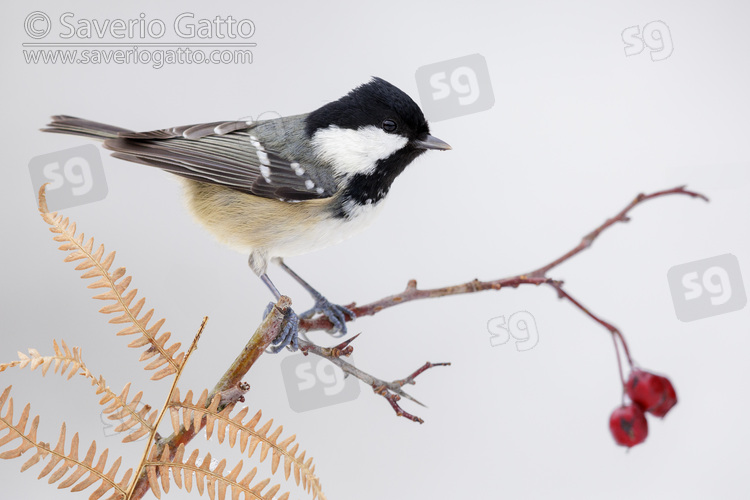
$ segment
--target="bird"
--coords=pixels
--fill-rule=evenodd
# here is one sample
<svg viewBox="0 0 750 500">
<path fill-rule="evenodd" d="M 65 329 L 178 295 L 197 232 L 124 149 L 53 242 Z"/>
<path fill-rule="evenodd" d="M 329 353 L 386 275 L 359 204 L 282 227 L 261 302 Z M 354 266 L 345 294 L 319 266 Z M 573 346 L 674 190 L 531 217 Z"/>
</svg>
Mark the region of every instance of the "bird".
<svg viewBox="0 0 750 500">
<path fill-rule="evenodd" d="M 267 274 L 268 263 L 276 263 L 310 293 L 315 302 L 314 307 L 299 316 L 289 307 L 284 313 L 284 326 L 270 348 L 272 352 L 298 349 L 299 320 L 321 314 L 327 317 L 333 326 L 331 333 L 345 335 L 347 316 L 353 320 L 356 316 L 349 308 L 332 303 L 285 264 L 284 259 L 339 243 L 370 225 L 380 211 L 394 181 L 412 161 L 428 150 L 451 150 L 451 146 L 432 135 L 424 113 L 409 95 L 384 79 L 373 77 L 343 96 L 308 113 L 264 120 L 238 120 L 210 122 L 139 132 L 67 115 L 55 115 L 42 131 L 82 136 L 103 141 L 103 146 L 116 158 L 161 169 L 181 178 L 188 207 L 194 218 L 221 242 L 248 255 L 248 265 L 278 300 L 282 295 Z M 275 302 L 269 302 L 263 317 L 270 312 Z"/>
</svg>

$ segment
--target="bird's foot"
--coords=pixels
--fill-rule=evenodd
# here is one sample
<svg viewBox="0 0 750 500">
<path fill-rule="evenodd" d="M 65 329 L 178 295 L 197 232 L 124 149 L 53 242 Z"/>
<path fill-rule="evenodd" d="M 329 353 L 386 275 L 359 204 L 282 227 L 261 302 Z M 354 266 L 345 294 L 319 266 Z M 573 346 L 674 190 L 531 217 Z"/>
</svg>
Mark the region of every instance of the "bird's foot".
<svg viewBox="0 0 750 500">
<path fill-rule="evenodd" d="M 299 320 L 298 315 L 289 307 L 285 314 L 285 319 L 282 330 L 277 338 L 272 341 L 272 346 L 269 347 L 269 351 L 276 354 L 289 345 L 291 350 L 295 352 L 298 348 Z M 263 317 L 266 318 L 276 304 L 274 302 L 270 302 L 266 308 Z"/>
<path fill-rule="evenodd" d="M 346 307 L 329 302 L 326 298 L 319 294 L 313 298 L 317 299 L 314 307 L 300 315 L 299 318 L 308 319 L 314 316 L 315 314 L 320 313 L 327 317 L 334 327 L 330 332 L 334 334 L 339 331 L 341 334 L 333 336 L 342 336 L 347 333 L 346 322 L 348 315 L 352 320 L 357 318 L 353 311 Z"/>
</svg>

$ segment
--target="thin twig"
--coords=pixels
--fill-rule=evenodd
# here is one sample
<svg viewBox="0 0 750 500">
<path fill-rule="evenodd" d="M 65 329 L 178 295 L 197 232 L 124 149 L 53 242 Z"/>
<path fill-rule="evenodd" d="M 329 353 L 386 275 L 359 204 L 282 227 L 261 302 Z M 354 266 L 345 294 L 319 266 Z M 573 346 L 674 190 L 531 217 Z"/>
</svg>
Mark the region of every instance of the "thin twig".
<svg viewBox="0 0 750 500">
<path fill-rule="evenodd" d="M 325 348 L 304 340 L 299 339 L 300 350 L 305 354 L 313 353 L 326 359 L 340 368 L 345 373 L 359 379 L 373 388 L 374 392 L 387 400 L 398 416 L 404 417 L 415 422 L 423 423 L 422 419 L 403 410 L 397 402 L 404 397 L 424 407 L 424 405 L 404 391 L 402 387 L 407 384 L 414 384 L 416 377 L 428 369 L 437 366 L 449 366 L 451 363 L 433 363 L 427 362 L 421 367 L 405 378 L 389 382 L 377 378 L 359 369 L 341 358 L 342 345 L 331 348 Z M 353 339 L 345 342 L 347 348 L 351 354 L 352 347 L 348 345 Z"/>
<path fill-rule="evenodd" d="M 625 377 L 623 372 L 617 340 L 619 340 L 622 346 L 629 365 L 632 366 L 633 362 L 628 345 L 619 329 L 610 323 L 602 319 L 588 309 L 563 289 L 562 285 L 552 285 L 556 290 L 559 297 L 567 300 L 588 316 L 608 330 L 612 334 L 618 365 L 618 369 L 623 386 L 625 385 Z"/>
<path fill-rule="evenodd" d="M 607 220 L 602 224 L 584 237 L 578 245 L 559 258 L 528 274 L 531 276 L 539 277 L 546 276 L 547 272 L 573 257 L 582 251 L 589 248 L 602 232 L 618 222 L 629 222 L 628 214 L 633 208 L 642 203 L 652 199 L 674 194 L 684 195 L 702 199 L 708 202 L 709 200 L 706 196 L 700 193 L 686 190 L 684 185 L 674 188 L 660 191 L 649 194 L 638 194 L 626 207 L 613 217 Z"/>
</svg>

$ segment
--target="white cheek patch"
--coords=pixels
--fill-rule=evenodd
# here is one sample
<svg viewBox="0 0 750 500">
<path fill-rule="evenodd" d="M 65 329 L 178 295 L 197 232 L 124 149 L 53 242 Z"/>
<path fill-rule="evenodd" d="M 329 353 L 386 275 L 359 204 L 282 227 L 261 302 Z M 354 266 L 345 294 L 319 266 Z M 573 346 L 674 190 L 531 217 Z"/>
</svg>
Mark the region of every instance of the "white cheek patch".
<svg viewBox="0 0 750 500">
<path fill-rule="evenodd" d="M 390 134 L 375 126 L 370 125 L 356 130 L 350 129 L 344 129 L 334 126 L 319 130 L 313 135 L 311 143 L 316 153 L 320 159 L 331 164 L 336 174 L 341 175 L 367 174 L 374 171 L 377 161 L 388 157 L 406 145 L 408 138 L 395 134 Z"/>
</svg>

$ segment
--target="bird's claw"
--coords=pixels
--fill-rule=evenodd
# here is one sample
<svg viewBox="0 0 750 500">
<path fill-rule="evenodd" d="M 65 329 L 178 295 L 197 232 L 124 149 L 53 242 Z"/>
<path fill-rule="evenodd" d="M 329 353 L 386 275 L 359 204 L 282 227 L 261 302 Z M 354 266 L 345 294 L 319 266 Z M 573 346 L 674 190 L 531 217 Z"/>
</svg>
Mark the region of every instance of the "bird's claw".
<svg viewBox="0 0 750 500">
<path fill-rule="evenodd" d="M 272 342 L 273 346 L 269 346 L 269 351 L 276 354 L 289 345 L 292 351 L 296 351 L 298 347 L 299 321 L 299 316 L 289 307 L 285 313 L 285 319 L 282 330 L 276 338 Z M 266 318 L 276 304 L 274 302 L 270 302 L 266 308 L 263 317 Z"/>
<path fill-rule="evenodd" d="M 316 300 L 315 306 L 309 310 L 301 314 L 298 318 L 307 319 L 313 317 L 316 313 L 321 313 L 329 319 L 333 325 L 331 332 L 337 337 L 347 334 L 346 321 L 348 316 L 352 319 L 356 319 L 355 313 L 347 307 L 332 303 L 322 296 L 318 296 Z M 336 335 L 336 331 L 341 333 Z"/>
</svg>

